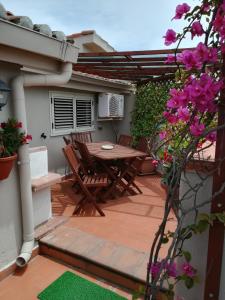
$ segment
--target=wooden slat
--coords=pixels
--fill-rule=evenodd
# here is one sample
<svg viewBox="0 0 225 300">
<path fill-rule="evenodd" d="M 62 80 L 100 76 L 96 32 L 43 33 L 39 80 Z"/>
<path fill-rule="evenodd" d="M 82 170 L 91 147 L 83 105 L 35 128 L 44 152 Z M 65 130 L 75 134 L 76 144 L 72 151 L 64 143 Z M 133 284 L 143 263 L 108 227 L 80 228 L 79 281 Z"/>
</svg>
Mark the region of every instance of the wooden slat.
<svg viewBox="0 0 225 300">
<path fill-rule="evenodd" d="M 128 61 L 127 58 L 123 58 L 107 57 L 91 57 L 85 58 L 87 57 L 80 57 L 79 55 L 78 60 L 78 62 L 76 63 L 87 62 L 97 63 L 106 62 L 126 62 Z M 133 62 L 145 62 L 143 61 L 150 62 L 164 62 L 167 58 L 167 56 L 159 56 L 157 57 L 133 57 Z"/>
<path fill-rule="evenodd" d="M 162 66 L 166 67 L 165 61 L 161 61 L 151 62 L 148 61 L 144 62 L 135 62 L 137 61 L 131 62 L 116 62 L 112 61 L 108 62 L 99 62 L 95 61 L 94 63 L 92 62 L 85 62 L 79 61 L 77 64 L 77 66 L 88 67 L 103 68 L 107 68 L 108 66 L 119 67 L 123 67 L 130 66 L 128 67 L 145 66 L 154 66 L 152 67 Z M 171 63 L 167 65 L 169 66 L 171 65 L 176 66 L 175 63 Z"/>
<path fill-rule="evenodd" d="M 151 50 L 133 51 L 128 51 L 110 52 L 102 52 L 84 53 L 80 53 L 79 56 L 82 57 L 93 57 L 98 56 L 96 57 L 114 56 L 131 56 L 148 55 L 167 54 L 175 53 L 176 49 L 162 49 L 160 50 Z M 177 51 L 178 53 L 184 50 L 193 50 L 193 48 L 182 48 L 184 49 L 180 49 Z"/>
</svg>

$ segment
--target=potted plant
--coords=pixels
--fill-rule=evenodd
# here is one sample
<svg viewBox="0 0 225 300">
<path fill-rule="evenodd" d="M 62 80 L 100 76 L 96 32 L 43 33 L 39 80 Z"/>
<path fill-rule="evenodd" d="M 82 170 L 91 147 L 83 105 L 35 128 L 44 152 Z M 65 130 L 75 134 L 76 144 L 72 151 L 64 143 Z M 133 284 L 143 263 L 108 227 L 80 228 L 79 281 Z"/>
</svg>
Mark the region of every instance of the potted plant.
<svg viewBox="0 0 225 300">
<path fill-rule="evenodd" d="M 17 152 L 20 146 L 26 143 L 33 138 L 29 135 L 26 135 L 25 132 L 21 132 L 22 124 L 22 123 L 13 118 L 11 118 L 6 122 L 1 123 L 0 128 L 0 180 L 2 180 L 6 179 L 9 175 L 12 169 L 15 160 L 16 160 L 17 156 Z"/>
</svg>

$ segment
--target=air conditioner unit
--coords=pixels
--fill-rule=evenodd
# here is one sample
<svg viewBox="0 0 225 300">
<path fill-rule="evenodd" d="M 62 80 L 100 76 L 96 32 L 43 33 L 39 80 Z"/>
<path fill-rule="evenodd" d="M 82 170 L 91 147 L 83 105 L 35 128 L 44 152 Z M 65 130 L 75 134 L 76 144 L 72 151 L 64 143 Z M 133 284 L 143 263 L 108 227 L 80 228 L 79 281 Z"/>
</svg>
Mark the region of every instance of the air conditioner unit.
<svg viewBox="0 0 225 300">
<path fill-rule="evenodd" d="M 105 93 L 101 93 L 99 94 L 98 103 L 98 114 L 99 118 L 122 118 L 124 115 L 124 96 L 119 94 Z"/>
</svg>

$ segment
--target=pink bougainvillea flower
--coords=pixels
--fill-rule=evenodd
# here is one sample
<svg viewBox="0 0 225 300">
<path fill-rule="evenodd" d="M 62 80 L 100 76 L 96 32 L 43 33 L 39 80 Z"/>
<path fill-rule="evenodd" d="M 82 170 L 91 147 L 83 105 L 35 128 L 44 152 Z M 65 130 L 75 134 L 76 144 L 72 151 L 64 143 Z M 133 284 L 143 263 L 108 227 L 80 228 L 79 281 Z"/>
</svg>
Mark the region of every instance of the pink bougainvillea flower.
<svg viewBox="0 0 225 300">
<path fill-rule="evenodd" d="M 187 3 L 182 3 L 184 4 L 177 5 L 176 9 L 176 13 L 173 19 L 181 19 L 185 13 L 186 14 L 188 11 L 189 13 L 190 7 Z"/>
<path fill-rule="evenodd" d="M 152 263 L 150 267 L 150 272 L 152 276 L 152 277 L 156 277 L 159 273 L 161 266 L 161 262 L 155 262 L 157 263 Z"/>
<path fill-rule="evenodd" d="M 207 140 L 213 143 L 216 141 L 217 136 L 217 132 L 215 131 L 210 133 L 206 136 L 206 140 Z"/>
<path fill-rule="evenodd" d="M 190 114 L 188 108 L 186 107 L 182 108 L 181 106 L 178 110 L 178 116 L 179 120 L 186 122 L 188 122 L 190 118 Z"/>
<path fill-rule="evenodd" d="M 221 7 L 217 12 L 215 19 L 213 22 L 213 30 L 218 32 L 221 38 L 221 41 L 224 41 L 225 37 L 225 20 L 223 6 L 221 6 Z"/>
<path fill-rule="evenodd" d="M 176 263 L 174 262 L 172 263 L 167 263 L 165 267 L 168 275 L 170 277 L 176 278 L 178 274 L 177 267 Z"/>
<path fill-rule="evenodd" d="M 209 75 L 205 73 L 204 73 L 197 79 L 198 78 L 193 79 L 190 83 L 185 86 L 184 89 L 186 93 L 189 100 L 195 108 L 196 108 L 201 112 L 205 112 L 207 111 L 212 112 L 216 112 L 217 108 L 215 100 L 222 86 L 222 82 L 220 81 L 214 81 L 214 79 Z"/>
<path fill-rule="evenodd" d="M 184 65 L 187 70 L 196 69 L 201 69 L 202 65 L 202 63 L 198 58 L 195 51 L 185 50 L 178 56 L 179 61 L 181 61 Z"/>
<path fill-rule="evenodd" d="M 176 60 L 175 61 L 175 56 L 171 54 L 170 53 L 167 57 L 167 58 L 164 63 L 166 64 L 170 64 L 175 62 Z"/>
<path fill-rule="evenodd" d="M 196 36 L 201 36 L 204 32 L 203 28 L 200 22 L 198 21 L 197 21 L 193 23 L 191 29 L 192 39 Z"/>
<path fill-rule="evenodd" d="M 166 111 L 166 112 L 163 113 L 163 115 L 167 120 L 169 123 L 173 124 L 177 122 L 178 120 L 177 116 L 175 114 L 171 114 L 171 113 Z"/>
<path fill-rule="evenodd" d="M 2 129 L 6 127 L 6 123 L 4 121 L 3 123 L 2 121 L 1 126 Z"/>
<path fill-rule="evenodd" d="M 187 105 L 187 95 L 185 91 L 180 90 L 173 88 L 171 88 L 169 93 L 171 97 L 167 102 L 167 107 L 171 109 L 177 108 L 181 106 L 182 107 Z"/>
<path fill-rule="evenodd" d="M 200 61 L 202 63 L 207 62 L 209 58 L 209 49 L 203 44 L 205 43 L 200 42 L 197 46 L 195 51 L 194 51 L 196 59 Z"/>
<path fill-rule="evenodd" d="M 166 138 L 167 134 L 167 132 L 165 131 L 163 131 L 159 133 L 159 137 L 161 141 L 162 140 Z"/>
<path fill-rule="evenodd" d="M 197 137 L 201 135 L 204 131 L 205 129 L 205 125 L 201 123 L 197 122 L 193 123 L 190 127 L 190 131 L 193 136 Z"/>
<path fill-rule="evenodd" d="M 202 10 L 205 12 L 209 11 L 210 9 L 210 4 L 208 3 L 204 3 L 202 6 Z"/>
<path fill-rule="evenodd" d="M 186 264 L 185 262 L 182 266 L 182 270 L 184 273 L 185 274 L 190 277 L 194 277 L 196 275 L 196 271 L 190 264 L 186 262 Z"/>
<path fill-rule="evenodd" d="M 174 30 L 170 29 L 168 29 L 165 36 L 164 35 L 165 41 L 165 45 L 167 46 L 171 45 L 171 44 L 176 42 L 177 38 L 176 36 L 176 32 Z"/>
<path fill-rule="evenodd" d="M 216 63 L 218 60 L 218 49 L 214 48 L 210 48 L 209 50 L 208 57 L 208 61 L 211 62 Z"/>
</svg>

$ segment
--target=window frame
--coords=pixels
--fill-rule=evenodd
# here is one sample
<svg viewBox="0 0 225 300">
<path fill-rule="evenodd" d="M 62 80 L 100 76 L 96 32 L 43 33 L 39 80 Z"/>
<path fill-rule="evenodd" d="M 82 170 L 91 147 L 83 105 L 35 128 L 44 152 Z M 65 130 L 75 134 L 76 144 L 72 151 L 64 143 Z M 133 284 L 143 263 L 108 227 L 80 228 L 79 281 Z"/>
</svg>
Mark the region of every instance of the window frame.
<svg viewBox="0 0 225 300">
<path fill-rule="evenodd" d="M 95 101 L 94 95 L 85 95 L 72 93 L 68 92 L 63 92 L 51 91 L 49 92 L 50 112 L 50 122 L 51 136 L 57 136 L 70 134 L 72 132 L 76 132 L 91 131 L 95 130 L 95 123 L 94 125 L 95 117 Z M 73 121 L 74 125 L 73 128 L 65 129 L 55 129 L 54 126 L 54 109 L 53 100 L 54 98 L 67 99 L 72 99 L 73 101 Z M 77 100 L 84 101 L 90 100 L 91 102 L 91 121 L 92 125 L 90 126 L 77 127 L 77 119 L 76 106 L 76 102 Z"/>
</svg>

